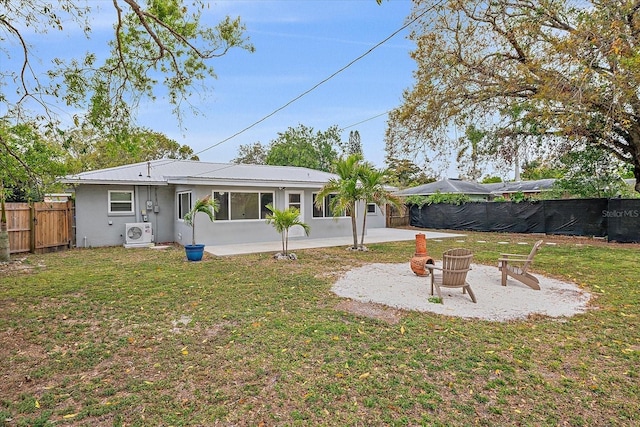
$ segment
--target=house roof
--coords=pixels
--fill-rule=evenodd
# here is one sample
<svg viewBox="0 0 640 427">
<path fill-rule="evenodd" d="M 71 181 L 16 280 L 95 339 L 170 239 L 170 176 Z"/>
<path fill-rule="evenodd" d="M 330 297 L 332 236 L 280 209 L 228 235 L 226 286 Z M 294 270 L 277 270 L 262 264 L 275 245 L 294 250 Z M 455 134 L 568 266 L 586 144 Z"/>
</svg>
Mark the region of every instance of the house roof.
<svg viewBox="0 0 640 427">
<path fill-rule="evenodd" d="M 403 196 L 414 195 L 430 195 L 438 193 L 458 193 L 472 195 L 488 195 L 492 192 L 482 185 L 474 182 L 465 181 L 458 179 L 446 179 L 434 182 L 402 190 L 395 194 Z"/>
<path fill-rule="evenodd" d="M 445 179 L 443 180 L 406 189 L 395 194 L 403 196 L 414 195 L 430 195 L 438 192 L 443 193 L 455 193 L 471 195 L 482 195 L 499 194 L 521 192 L 525 193 L 532 192 L 538 192 L 550 189 L 553 185 L 555 179 L 545 179 L 529 181 L 519 181 L 484 184 L 456 179 Z"/>
<path fill-rule="evenodd" d="M 194 161 L 163 159 L 126 165 L 93 171 L 84 172 L 64 177 L 61 182 L 69 184 L 106 184 L 139 185 L 198 184 L 211 184 L 213 180 L 218 185 L 285 186 L 291 187 L 314 186 L 322 186 L 331 178 L 336 178 L 334 174 L 301 167 L 216 163 Z"/>
<path fill-rule="evenodd" d="M 506 182 L 491 184 L 483 184 L 490 188 L 492 193 L 510 193 L 521 192 L 525 193 L 532 192 L 538 192 L 551 189 L 556 179 L 549 179 L 545 179 L 526 181 L 518 181 Z"/>
</svg>

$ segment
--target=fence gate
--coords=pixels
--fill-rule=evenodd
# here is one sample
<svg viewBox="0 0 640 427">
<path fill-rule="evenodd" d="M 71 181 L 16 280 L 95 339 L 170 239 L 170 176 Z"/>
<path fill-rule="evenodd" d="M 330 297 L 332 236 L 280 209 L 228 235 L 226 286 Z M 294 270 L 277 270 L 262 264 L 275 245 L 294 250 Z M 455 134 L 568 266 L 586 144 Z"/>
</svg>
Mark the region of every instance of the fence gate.
<svg viewBox="0 0 640 427">
<path fill-rule="evenodd" d="M 39 202 L 30 204 L 26 203 L 7 203 L 6 208 L 9 237 L 10 253 L 28 252 L 39 253 L 54 251 L 71 247 L 73 243 L 73 235 L 74 207 L 72 201 L 66 202 Z"/>
</svg>

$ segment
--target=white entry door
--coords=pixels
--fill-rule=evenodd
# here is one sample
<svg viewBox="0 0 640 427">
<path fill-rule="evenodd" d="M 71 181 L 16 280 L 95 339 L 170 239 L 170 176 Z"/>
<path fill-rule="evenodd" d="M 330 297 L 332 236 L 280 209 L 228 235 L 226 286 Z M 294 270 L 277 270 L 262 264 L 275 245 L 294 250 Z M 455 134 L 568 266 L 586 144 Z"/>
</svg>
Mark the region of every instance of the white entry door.
<svg viewBox="0 0 640 427">
<path fill-rule="evenodd" d="M 300 221 L 304 221 L 303 202 L 303 192 L 286 191 L 285 195 L 286 199 L 286 204 L 285 208 L 288 209 L 291 207 L 298 209 L 300 213 L 299 217 Z M 305 235 L 304 230 L 301 226 L 293 226 L 289 231 L 289 237 L 300 237 Z"/>
</svg>

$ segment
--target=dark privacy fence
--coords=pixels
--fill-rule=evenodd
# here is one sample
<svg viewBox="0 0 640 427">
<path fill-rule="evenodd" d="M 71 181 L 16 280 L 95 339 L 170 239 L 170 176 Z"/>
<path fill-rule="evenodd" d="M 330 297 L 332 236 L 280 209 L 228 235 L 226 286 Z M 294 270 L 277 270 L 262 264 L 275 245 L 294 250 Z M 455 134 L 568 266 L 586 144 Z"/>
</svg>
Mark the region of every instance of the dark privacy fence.
<svg viewBox="0 0 640 427">
<path fill-rule="evenodd" d="M 640 199 L 573 199 L 569 200 L 550 200 L 517 203 L 507 202 L 471 202 L 460 205 L 444 204 L 425 205 L 421 208 L 415 205 L 410 206 L 410 225 L 425 228 L 497 232 L 532 233 L 608 237 L 608 241 L 627 242 L 640 242 Z"/>
</svg>

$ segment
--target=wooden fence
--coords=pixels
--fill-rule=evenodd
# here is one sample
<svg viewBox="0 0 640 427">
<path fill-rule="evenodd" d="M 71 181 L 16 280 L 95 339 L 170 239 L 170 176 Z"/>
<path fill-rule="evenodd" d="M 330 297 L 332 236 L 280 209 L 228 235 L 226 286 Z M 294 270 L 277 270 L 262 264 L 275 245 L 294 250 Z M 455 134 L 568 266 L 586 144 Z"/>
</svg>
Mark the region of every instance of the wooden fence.
<svg viewBox="0 0 640 427">
<path fill-rule="evenodd" d="M 386 214 L 386 228 L 402 227 L 409 226 L 410 220 L 409 210 L 406 206 L 402 206 L 401 209 L 397 209 L 391 205 L 387 205 Z"/>
<path fill-rule="evenodd" d="M 73 201 L 62 202 L 12 203 L 6 203 L 7 224 L 9 236 L 10 253 L 30 252 L 35 253 L 41 253 L 59 250 L 72 247 L 74 243 L 74 210 Z"/>
</svg>

